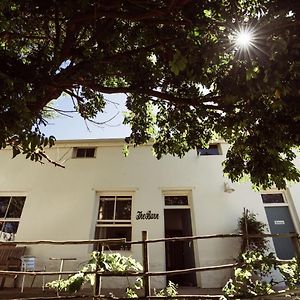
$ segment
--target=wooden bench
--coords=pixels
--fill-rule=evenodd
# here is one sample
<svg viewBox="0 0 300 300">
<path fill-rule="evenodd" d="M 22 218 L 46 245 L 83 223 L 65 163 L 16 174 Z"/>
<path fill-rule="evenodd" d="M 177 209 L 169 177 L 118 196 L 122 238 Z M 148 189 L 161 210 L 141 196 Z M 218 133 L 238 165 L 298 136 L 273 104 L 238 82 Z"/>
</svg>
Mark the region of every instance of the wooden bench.
<svg viewBox="0 0 300 300">
<path fill-rule="evenodd" d="M 20 271 L 22 262 L 21 258 L 24 254 L 26 249 L 26 247 L 16 247 L 16 245 L 0 245 L 0 270 L 9 271 Z M 17 281 L 16 282 L 17 277 L 16 275 L 2 274 L 1 273 L 2 278 L 0 286 L 1 290 L 4 286 L 5 282 L 7 276 L 13 277 L 13 287 L 16 287 Z"/>
</svg>

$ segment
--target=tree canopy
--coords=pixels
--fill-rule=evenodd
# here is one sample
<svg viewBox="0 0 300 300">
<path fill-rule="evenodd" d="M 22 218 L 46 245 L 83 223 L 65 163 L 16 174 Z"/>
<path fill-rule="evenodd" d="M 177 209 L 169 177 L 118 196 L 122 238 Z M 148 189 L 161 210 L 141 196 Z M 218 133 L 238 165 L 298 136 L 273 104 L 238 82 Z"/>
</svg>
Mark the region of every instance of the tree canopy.
<svg viewBox="0 0 300 300">
<path fill-rule="evenodd" d="M 132 125 L 132 133 L 126 141 L 138 145 L 153 139 L 155 153 L 158 158 L 167 153 L 181 157 L 192 148 L 204 146 L 215 136 L 223 138 L 231 144 L 224 165 L 224 170 L 232 181 L 240 180 L 244 175 L 249 176 L 254 185 L 268 187 L 275 183 L 278 188 L 284 188 L 287 181 L 299 181 L 300 174 L 293 162 L 300 137 L 300 84 L 299 80 L 300 60 L 300 2 L 295 0 L 95 0 L 26 0 L 1 0 L 0 7 L 0 147 L 13 146 L 13 156 L 23 153 L 33 160 L 49 159 L 43 151 L 43 147 L 54 144 L 54 137 L 45 137 L 40 131 L 41 124 L 45 123 L 45 113 L 51 109 L 49 102 L 56 99 L 63 93 L 70 95 L 76 109 L 84 119 L 92 119 L 105 108 L 104 93 L 126 93 L 129 113 L 125 121 Z M 242 46 L 235 41 L 239 31 L 251 32 L 250 44 Z"/>
</svg>

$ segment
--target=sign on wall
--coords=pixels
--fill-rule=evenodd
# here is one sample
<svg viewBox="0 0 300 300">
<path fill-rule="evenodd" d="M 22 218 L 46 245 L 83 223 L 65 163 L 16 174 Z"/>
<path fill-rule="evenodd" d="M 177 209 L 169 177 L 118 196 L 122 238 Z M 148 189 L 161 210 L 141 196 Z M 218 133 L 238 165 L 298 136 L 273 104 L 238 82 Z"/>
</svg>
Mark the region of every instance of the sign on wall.
<svg viewBox="0 0 300 300">
<path fill-rule="evenodd" d="M 152 213 L 151 210 L 150 210 L 145 213 L 142 211 L 137 211 L 136 218 L 136 220 L 148 220 L 159 219 L 159 214 L 157 213 Z"/>
</svg>

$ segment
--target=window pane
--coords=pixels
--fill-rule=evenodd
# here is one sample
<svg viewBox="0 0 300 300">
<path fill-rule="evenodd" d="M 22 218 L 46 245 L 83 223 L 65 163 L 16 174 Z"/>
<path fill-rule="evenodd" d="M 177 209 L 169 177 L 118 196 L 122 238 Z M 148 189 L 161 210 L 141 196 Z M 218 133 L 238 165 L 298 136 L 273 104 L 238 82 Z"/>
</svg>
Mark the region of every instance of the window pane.
<svg viewBox="0 0 300 300">
<path fill-rule="evenodd" d="M 114 216 L 114 206 L 115 202 L 114 197 L 101 197 L 100 200 L 99 211 L 98 220 L 113 220 Z"/>
<path fill-rule="evenodd" d="M 131 241 L 131 227 L 104 227 L 100 226 L 102 227 L 96 227 L 95 235 L 95 239 L 106 239 L 115 238 L 117 239 L 122 238 L 126 238 L 126 241 Z M 110 245 L 109 248 L 111 250 L 130 250 L 130 245 Z"/>
<path fill-rule="evenodd" d="M 209 148 L 197 148 L 197 155 L 218 155 L 220 154 L 218 145 L 209 145 Z"/>
<path fill-rule="evenodd" d="M 93 148 L 90 148 L 86 149 L 86 157 L 94 157 L 95 149 Z"/>
<path fill-rule="evenodd" d="M 186 196 L 165 196 L 165 205 L 188 205 L 188 197 Z"/>
<path fill-rule="evenodd" d="M 21 216 L 21 215 L 25 201 L 25 197 L 12 197 L 12 199 L 10 203 L 7 215 L 7 218 L 20 218 Z"/>
<path fill-rule="evenodd" d="M 85 149 L 81 148 L 83 149 L 78 148 L 76 151 L 76 157 L 85 157 Z"/>
<path fill-rule="evenodd" d="M 14 233 L 14 235 L 17 231 L 19 224 L 19 222 L 5 222 L 2 228 L 2 231 L 6 233 Z"/>
<path fill-rule="evenodd" d="M 95 148 L 75 148 L 75 156 L 79 158 L 94 157 L 95 155 Z"/>
<path fill-rule="evenodd" d="M 261 194 L 262 199 L 263 203 L 284 203 L 284 201 L 283 194 L 281 193 L 278 193 L 274 194 Z"/>
<path fill-rule="evenodd" d="M 117 200 L 116 205 L 116 215 L 115 219 L 118 220 L 130 220 L 131 218 L 131 200 Z"/>
<path fill-rule="evenodd" d="M 10 197 L 0 197 L 0 218 L 1 218 L 5 217 L 6 211 L 9 203 Z"/>
</svg>

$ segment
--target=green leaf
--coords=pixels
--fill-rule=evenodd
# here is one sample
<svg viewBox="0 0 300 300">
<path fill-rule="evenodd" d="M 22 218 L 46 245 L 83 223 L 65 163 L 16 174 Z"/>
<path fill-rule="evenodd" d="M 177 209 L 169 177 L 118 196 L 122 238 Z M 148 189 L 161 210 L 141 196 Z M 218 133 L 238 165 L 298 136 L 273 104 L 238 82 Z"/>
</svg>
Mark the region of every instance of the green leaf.
<svg viewBox="0 0 300 300">
<path fill-rule="evenodd" d="M 17 155 L 21 153 L 20 149 L 17 147 L 13 147 L 13 158 L 17 156 Z"/>
</svg>

